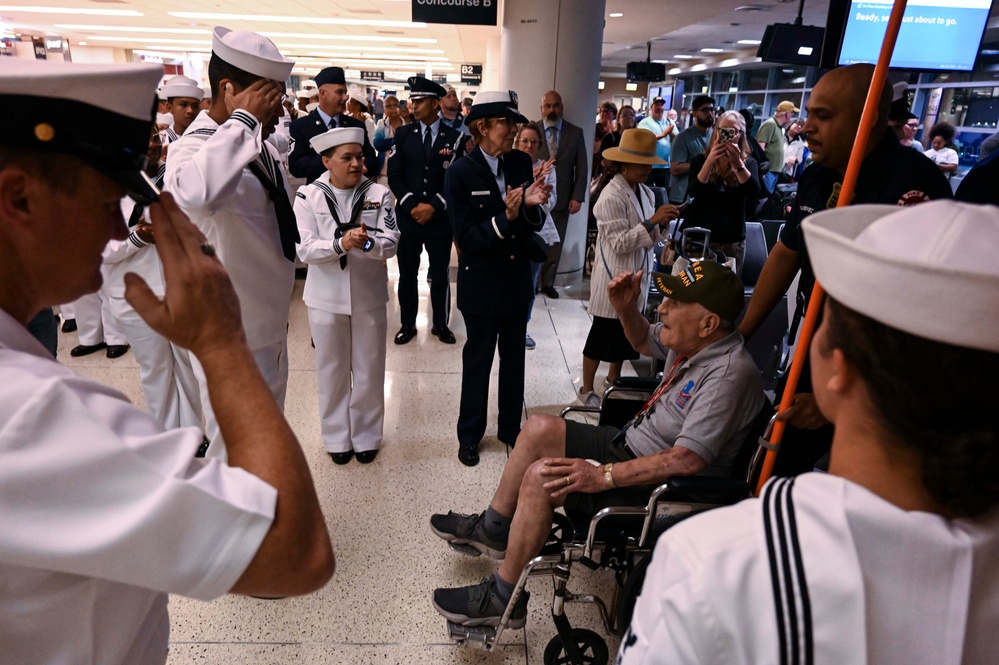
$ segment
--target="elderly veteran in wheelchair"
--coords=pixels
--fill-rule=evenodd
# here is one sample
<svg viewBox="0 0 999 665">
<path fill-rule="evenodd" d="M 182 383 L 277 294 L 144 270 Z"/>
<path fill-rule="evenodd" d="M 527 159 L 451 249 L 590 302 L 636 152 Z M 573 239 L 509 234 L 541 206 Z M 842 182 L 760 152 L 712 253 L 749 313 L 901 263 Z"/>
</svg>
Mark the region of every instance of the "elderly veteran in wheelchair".
<svg viewBox="0 0 999 665">
<path fill-rule="evenodd" d="M 438 514 L 431 516 L 431 530 L 463 552 L 488 555 L 503 562 L 496 573 L 475 586 L 434 590 L 433 605 L 447 620 L 467 626 L 498 626 L 524 566 L 540 552 L 550 532 L 556 507 L 592 514 L 609 505 L 645 505 L 653 488 L 672 476 L 726 475 L 765 402 L 759 373 L 734 324 L 744 305 L 743 285 L 733 271 L 717 263 L 702 260 L 677 277 L 654 273 L 654 279 L 665 297 L 658 309 L 661 321 L 651 326 L 637 308 L 642 283 L 641 272 L 619 274 L 607 288 L 630 342 L 641 353 L 665 360 L 667 370 L 659 387 L 635 418 L 622 429 L 583 424 L 537 413 L 528 419 L 505 466 L 498 488 L 488 508 L 478 515 Z M 507 625 L 514 629 L 525 626 L 528 592 L 516 600 Z"/>
</svg>

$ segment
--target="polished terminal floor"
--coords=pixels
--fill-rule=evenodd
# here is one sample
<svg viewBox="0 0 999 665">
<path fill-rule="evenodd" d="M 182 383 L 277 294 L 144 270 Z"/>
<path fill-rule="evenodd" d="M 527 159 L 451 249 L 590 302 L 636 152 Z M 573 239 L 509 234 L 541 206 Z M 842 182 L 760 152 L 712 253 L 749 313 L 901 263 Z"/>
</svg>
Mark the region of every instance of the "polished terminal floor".
<svg viewBox="0 0 999 665">
<path fill-rule="evenodd" d="M 429 530 L 429 515 L 440 511 L 478 512 L 488 505 L 509 452 L 495 437 L 497 362 L 493 366 L 489 428 L 481 447 L 481 463 L 472 469 L 459 464 L 455 434 L 461 379 L 461 350 L 466 334 L 460 313 L 454 308 L 450 322 L 459 344 L 446 346 L 429 334 L 429 297 L 424 254 L 420 276 L 421 308 L 417 338 L 404 347 L 387 342 L 386 411 L 383 448 L 374 464 L 335 466 L 323 449 L 320 436 L 315 370 L 305 307 L 301 300 L 303 282 L 297 281 L 290 317 L 289 348 L 290 372 L 286 414 L 306 452 L 331 533 L 337 558 L 336 576 L 324 589 L 308 596 L 274 602 L 231 595 L 208 603 L 171 596 L 171 643 L 168 664 L 219 663 L 247 665 L 340 663 L 355 665 L 470 663 L 541 664 L 546 643 L 556 634 L 550 615 L 552 588 L 549 578 L 530 579 L 530 615 L 525 629 L 507 632 L 493 653 L 455 646 L 449 639 L 445 620 L 431 607 L 433 588 L 476 583 L 495 569 L 494 561 L 456 554 Z M 576 399 L 584 341 L 591 323 L 582 294 L 569 290 L 556 300 L 538 296 L 529 330 L 538 347 L 526 355 L 525 415 L 558 412 Z M 133 353 L 112 361 L 100 353 L 72 359 L 68 351 L 78 343 L 76 333 L 60 334 L 59 360 L 80 374 L 119 389 L 136 404 L 145 406 Z M 575 566 L 569 589 L 578 593 L 597 593 L 609 601 L 614 587 L 612 573 Z M 572 603 L 566 610 L 573 625 L 604 633 L 596 606 Z M 396 261 L 389 261 L 391 301 L 388 306 L 388 338 L 397 332 L 399 317 L 394 291 L 397 276 Z M 618 641 L 609 639 L 612 661 Z M 597 375 L 598 385 L 607 371 L 605 364 Z"/>
</svg>

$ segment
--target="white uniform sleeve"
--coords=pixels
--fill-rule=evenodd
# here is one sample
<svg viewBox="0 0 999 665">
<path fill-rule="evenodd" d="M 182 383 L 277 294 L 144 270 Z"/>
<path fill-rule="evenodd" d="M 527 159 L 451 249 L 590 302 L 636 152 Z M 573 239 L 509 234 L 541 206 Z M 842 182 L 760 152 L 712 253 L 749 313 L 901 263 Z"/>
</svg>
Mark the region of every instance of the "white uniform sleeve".
<svg viewBox="0 0 999 665">
<path fill-rule="evenodd" d="M 373 247 L 367 254 L 370 258 L 384 260 L 395 256 L 398 248 L 399 232 L 391 193 L 387 188 L 382 198 L 378 216 L 377 227 L 380 233 L 372 233 L 368 235 L 373 241 Z"/>
<path fill-rule="evenodd" d="M 21 378 L 23 399 L 2 402 L 9 409 L 0 411 L 0 535 L 0 562 L 95 578 L 207 600 L 225 594 L 240 577 L 256 553 L 273 520 L 277 496 L 273 487 L 243 470 L 193 458 L 202 434 L 194 428 L 165 431 L 149 414 L 130 405 L 122 394 L 79 377 Z"/>
<path fill-rule="evenodd" d="M 297 254 L 299 259 L 306 264 L 316 264 L 327 263 L 337 260 L 345 253 L 340 247 L 339 242 L 334 239 L 325 239 L 320 237 L 316 218 L 313 206 L 323 202 L 319 199 L 324 195 L 320 192 L 318 197 L 314 196 L 315 186 L 304 187 L 295 197 L 294 208 L 301 241 L 297 246 Z"/>
<path fill-rule="evenodd" d="M 243 169 L 263 151 L 263 144 L 259 122 L 248 112 L 237 109 L 228 120 L 211 133 L 205 129 L 197 129 L 189 132 L 177 142 L 171 144 L 165 179 L 165 189 L 173 194 L 177 202 L 188 214 L 211 215 L 224 205 L 226 200 L 235 193 L 240 181 Z"/>
</svg>

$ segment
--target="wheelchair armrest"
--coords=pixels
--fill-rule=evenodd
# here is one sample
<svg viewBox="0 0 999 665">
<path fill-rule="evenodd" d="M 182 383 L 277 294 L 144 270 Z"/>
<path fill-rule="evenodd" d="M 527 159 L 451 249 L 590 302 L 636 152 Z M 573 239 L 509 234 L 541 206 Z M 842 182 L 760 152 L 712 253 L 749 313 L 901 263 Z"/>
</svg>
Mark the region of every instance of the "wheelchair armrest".
<svg viewBox="0 0 999 665">
<path fill-rule="evenodd" d="M 749 483 L 742 479 L 700 476 L 670 478 L 666 484 L 669 491 L 668 498 L 672 500 L 727 505 L 736 503 L 747 497 L 750 491 Z"/>
<path fill-rule="evenodd" d="M 658 387 L 660 380 L 655 377 L 619 377 L 614 381 L 613 386 L 621 389 L 648 392 L 653 392 Z"/>
<path fill-rule="evenodd" d="M 600 407 L 576 406 L 566 406 L 560 413 L 560 417 L 564 419 L 569 413 L 594 413 L 598 414 L 602 411 Z"/>
</svg>

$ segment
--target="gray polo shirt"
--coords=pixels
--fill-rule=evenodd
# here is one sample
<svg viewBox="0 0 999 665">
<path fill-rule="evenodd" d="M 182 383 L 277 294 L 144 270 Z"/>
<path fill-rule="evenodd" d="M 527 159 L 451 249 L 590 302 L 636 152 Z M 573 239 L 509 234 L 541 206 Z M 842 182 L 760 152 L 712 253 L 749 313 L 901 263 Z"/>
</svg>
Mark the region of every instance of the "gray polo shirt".
<svg viewBox="0 0 999 665">
<path fill-rule="evenodd" d="M 697 453 L 709 465 L 701 475 L 728 475 L 735 458 L 765 400 L 759 371 L 744 345 L 744 340 L 737 330 L 705 348 L 681 364 L 676 377 L 641 421 L 627 430 L 625 437 L 628 447 L 638 456 L 651 455 L 678 445 Z M 662 323 L 649 327 L 648 343 L 655 358 L 665 359 L 668 371 L 676 358 L 676 353 L 659 343 L 659 335 Z"/>
<path fill-rule="evenodd" d="M 691 126 L 672 140 L 670 160 L 671 164 L 688 163 L 697 155 L 704 153 L 710 138 L 712 129 L 704 133 L 697 127 Z M 668 197 L 670 202 L 681 203 L 685 201 L 687 188 L 689 172 L 681 176 L 672 176 Z"/>
</svg>

